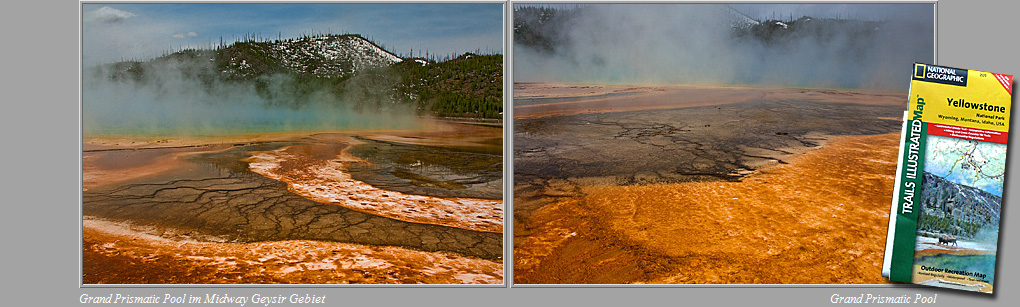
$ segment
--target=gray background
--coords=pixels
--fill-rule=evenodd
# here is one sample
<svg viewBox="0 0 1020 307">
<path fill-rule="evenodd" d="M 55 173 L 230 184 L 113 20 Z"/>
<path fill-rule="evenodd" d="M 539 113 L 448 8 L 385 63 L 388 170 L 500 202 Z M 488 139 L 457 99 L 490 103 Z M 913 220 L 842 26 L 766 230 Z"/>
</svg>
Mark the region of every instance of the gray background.
<svg viewBox="0 0 1020 307">
<path fill-rule="evenodd" d="M 80 295 L 102 296 L 113 294 L 143 296 L 217 293 L 243 296 L 289 294 L 327 295 L 327 305 L 444 305 L 501 306 L 535 304 L 545 305 L 562 304 L 599 306 L 648 305 L 724 304 L 813 306 L 828 303 L 833 294 L 852 296 L 867 294 L 887 296 L 910 295 L 937 296 L 937 303 L 976 306 L 1014 304 L 1019 300 L 1020 266 L 1006 259 L 1015 259 L 1020 248 L 1020 234 L 1011 231 L 1020 220 L 1020 211 L 1010 208 L 1020 202 L 1020 165 L 1017 161 L 1020 150 L 1011 148 L 1008 160 L 1009 172 L 1004 200 L 995 295 L 989 295 L 907 285 L 893 286 L 799 285 L 624 287 L 515 287 L 510 289 L 489 287 L 327 287 L 323 286 L 207 287 L 79 287 L 79 215 L 78 48 L 78 3 L 73 1 L 18 1 L 5 5 L 0 22 L 3 30 L 3 101 L 6 108 L 0 115 L 4 138 L 2 190 L 6 197 L 3 205 L 8 211 L 1 215 L 3 280 L 0 301 L 9 306 L 35 305 L 60 306 L 77 304 Z M 938 3 L 937 64 L 1009 74 L 1020 75 L 1020 62 L 1017 58 L 1016 19 L 1020 2 L 944 0 Z"/>
</svg>

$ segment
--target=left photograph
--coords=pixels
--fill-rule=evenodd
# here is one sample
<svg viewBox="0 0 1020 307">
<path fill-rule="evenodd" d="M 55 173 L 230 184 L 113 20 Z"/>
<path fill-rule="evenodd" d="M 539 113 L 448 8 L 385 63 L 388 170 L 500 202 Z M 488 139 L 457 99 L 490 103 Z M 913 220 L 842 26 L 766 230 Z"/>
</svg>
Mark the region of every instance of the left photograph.
<svg viewBox="0 0 1020 307">
<path fill-rule="evenodd" d="M 503 3 L 464 4 L 133 4 L 85 3 L 81 5 L 81 284 L 504 284 L 503 109 Z"/>
</svg>

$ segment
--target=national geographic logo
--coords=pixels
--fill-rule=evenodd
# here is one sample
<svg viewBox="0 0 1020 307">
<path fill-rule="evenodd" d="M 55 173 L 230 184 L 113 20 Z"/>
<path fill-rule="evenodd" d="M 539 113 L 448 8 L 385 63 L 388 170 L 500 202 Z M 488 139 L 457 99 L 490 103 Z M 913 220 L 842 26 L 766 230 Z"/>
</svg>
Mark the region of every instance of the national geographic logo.
<svg viewBox="0 0 1020 307">
<path fill-rule="evenodd" d="M 913 80 L 917 80 L 936 83 L 966 87 L 968 70 L 919 63 L 915 63 Z"/>
</svg>

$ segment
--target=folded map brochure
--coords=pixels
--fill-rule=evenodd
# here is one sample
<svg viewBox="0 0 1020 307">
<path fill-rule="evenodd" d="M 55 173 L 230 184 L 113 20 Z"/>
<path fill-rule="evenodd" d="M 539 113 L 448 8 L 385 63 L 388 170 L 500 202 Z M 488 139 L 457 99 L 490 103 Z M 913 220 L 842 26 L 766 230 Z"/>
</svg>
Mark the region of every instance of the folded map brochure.
<svg viewBox="0 0 1020 307">
<path fill-rule="evenodd" d="M 893 281 L 992 293 L 1006 164 L 1006 155 L 1011 102 L 1012 76 L 986 72 L 915 63 L 909 92 L 909 108 L 905 113 L 882 274 Z"/>
</svg>

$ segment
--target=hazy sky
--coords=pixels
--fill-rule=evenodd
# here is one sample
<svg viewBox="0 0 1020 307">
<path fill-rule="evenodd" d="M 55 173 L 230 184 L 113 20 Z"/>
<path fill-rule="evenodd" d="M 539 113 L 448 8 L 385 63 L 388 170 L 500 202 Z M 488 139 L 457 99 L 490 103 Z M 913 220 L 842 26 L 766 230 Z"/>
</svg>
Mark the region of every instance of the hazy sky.
<svg viewBox="0 0 1020 307">
<path fill-rule="evenodd" d="M 304 34 L 331 33 L 338 34 L 347 33 L 360 34 L 396 53 L 406 53 L 413 47 L 416 53 L 424 49 L 441 55 L 479 50 L 501 53 L 503 40 L 502 19 L 502 4 L 354 4 L 350 3 L 278 4 L 86 4 L 82 4 L 83 64 L 87 66 L 108 62 L 131 59 L 144 60 L 159 56 L 168 50 L 188 46 L 202 48 L 219 42 L 221 36 L 227 43 L 242 37 L 247 33 L 256 33 L 265 38 L 292 38 Z"/>
</svg>

